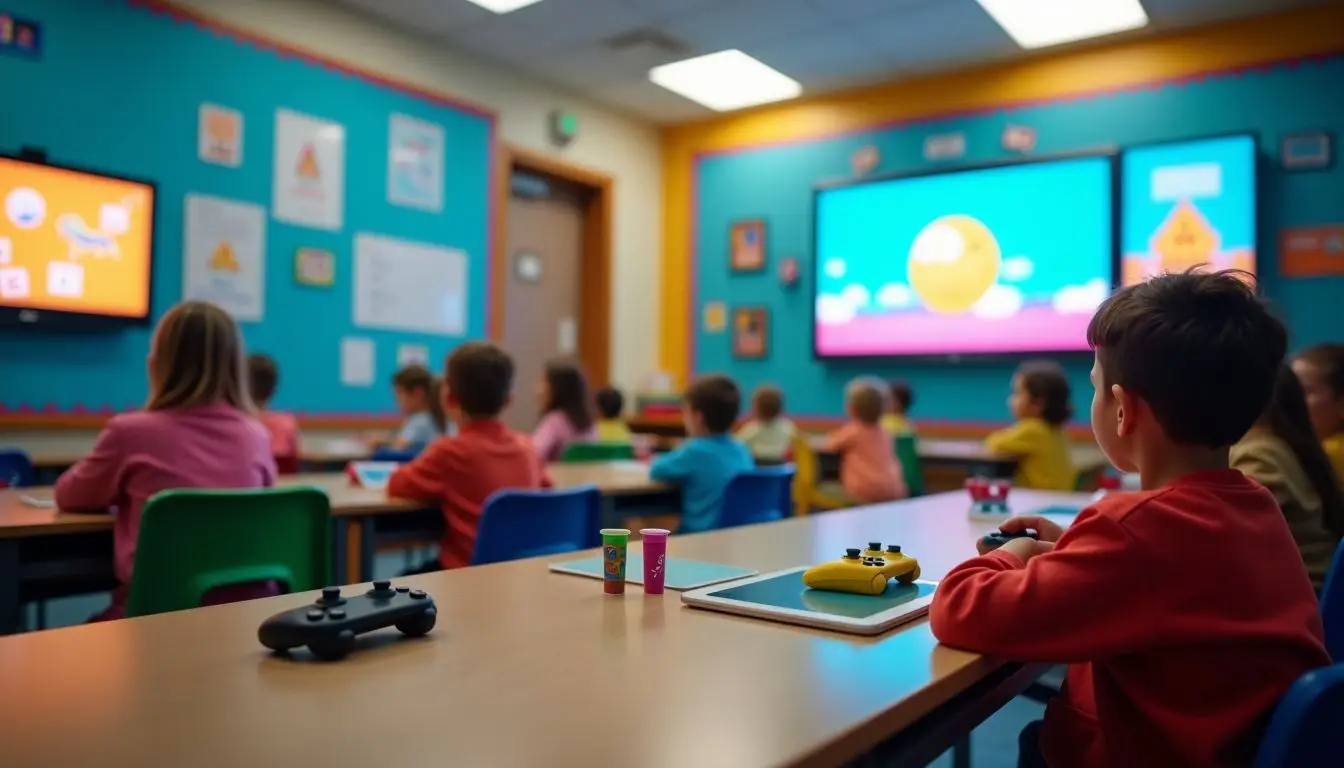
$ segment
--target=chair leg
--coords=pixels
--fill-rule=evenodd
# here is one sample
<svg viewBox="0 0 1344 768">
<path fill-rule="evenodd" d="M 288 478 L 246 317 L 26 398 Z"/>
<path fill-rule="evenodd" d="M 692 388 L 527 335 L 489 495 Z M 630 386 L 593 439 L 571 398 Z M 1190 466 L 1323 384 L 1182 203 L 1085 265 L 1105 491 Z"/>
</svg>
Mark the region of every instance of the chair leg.
<svg viewBox="0 0 1344 768">
<path fill-rule="evenodd" d="M 952 762 L 953 768 L 971 768 L 971 744 L 970 735 L 968 734 L 955 741 L 952 750 Z"/>
</svg>

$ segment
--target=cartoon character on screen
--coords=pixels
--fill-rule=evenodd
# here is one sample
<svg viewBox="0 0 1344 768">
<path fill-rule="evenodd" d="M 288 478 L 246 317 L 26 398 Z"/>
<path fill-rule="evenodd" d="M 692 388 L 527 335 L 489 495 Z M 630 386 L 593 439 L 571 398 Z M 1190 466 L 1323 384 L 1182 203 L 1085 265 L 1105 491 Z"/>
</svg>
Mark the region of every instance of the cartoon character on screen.
<svg viewBox="0 0 1344 768">
<path fill-rule="evenodd" d="M 1158 272 L 1182 272 L 1199 265 L 1213 263 L 1219 252 L 1221 237 L 1194 203 L 1188 199 L 1182 199 L 1174 207 L 1151 240 L 1150 249 L 1157 256 Z"/>
<path fill-rule="evenodd" d="M 81 215 L 76 213 L 63 213 L 55 221 L 56 232 L 68 245 L 68 258 L 72 261 L 78 261 L 85 257 L 101 259 L 120 259 L 121 255 L 117 238 L 128 230 L 132 219 L 143 202 L 140 193 L 134 193 L 113 204 L 104 206 L 102 212 L 103 220 L 100 227 L 95 227 L 87 223 Z"/>
<path fill-rule="evenodd" d="M 939 217 L 924 227 L 914 239 L 907 259 L 907 272 L 911 288 L 926 308 L 934 313 L 951 315 L 967 313 L 997 285 L 1002 259 L 1001 248 L 993 232 L 980 220 L 962 214 Z"/>
</svg>

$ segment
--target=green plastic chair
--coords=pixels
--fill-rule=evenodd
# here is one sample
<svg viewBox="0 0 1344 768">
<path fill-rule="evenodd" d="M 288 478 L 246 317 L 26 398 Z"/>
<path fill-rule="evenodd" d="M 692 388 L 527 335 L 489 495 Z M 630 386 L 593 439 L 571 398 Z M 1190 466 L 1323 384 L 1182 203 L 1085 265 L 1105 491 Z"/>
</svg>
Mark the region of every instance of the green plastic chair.
<svg viewBox="0 0 1344 768">
<path fill-rule="evenodd" d="M 199 607 L 207 593 L 218 587 L 276 580 L 295 593 L 325 587 L 330 580 L 331 536 L 330 500 L 325 493 L 316 488 L 299 486 L 253 490 L 176 490 L 161 492 L 150 499 L 143 510 L 126 615 L 132 617 Z"/>
<path fill-rule="evenodd" d="M 583 463 L 630 460 L 636 459 L 633 445 L 629 443 L 577 442 L 567 446 L 561 457 L 561 461 L 565 463 Z"/>
<path fill-rule="evenodd" d="M 918 440 L 916 435 L 912 433 L 903 433 L 896 436 L 894 440 L 896 454 L 902 466 L 904 477 L 911 498 L 921 496 L 925 493 L 924 477 L 921 460 L 918 450 Z"/>
</svg>

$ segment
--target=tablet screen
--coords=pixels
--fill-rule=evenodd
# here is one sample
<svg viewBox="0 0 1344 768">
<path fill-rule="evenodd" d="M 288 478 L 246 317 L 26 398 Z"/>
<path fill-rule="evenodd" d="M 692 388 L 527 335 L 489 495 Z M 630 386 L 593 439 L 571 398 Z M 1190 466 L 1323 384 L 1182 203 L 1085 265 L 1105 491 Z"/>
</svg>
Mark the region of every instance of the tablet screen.
<svg viewBox="0 0 1344 768">
<path fill-rule="evenodd" d="M 752 582 L 729 587 L 709 593 L 707 596 L 766 606 L 858 619 L 863 619 L 899 607 L 904 604 L 932 595 L 936 585 L 929 582 L 918 582 L 908 585 L 890 583 L 885 593 L 877 596 L 861 595 L 810 589 L 803 582 L 803 571 L 799 570 Z"/>
</svg>

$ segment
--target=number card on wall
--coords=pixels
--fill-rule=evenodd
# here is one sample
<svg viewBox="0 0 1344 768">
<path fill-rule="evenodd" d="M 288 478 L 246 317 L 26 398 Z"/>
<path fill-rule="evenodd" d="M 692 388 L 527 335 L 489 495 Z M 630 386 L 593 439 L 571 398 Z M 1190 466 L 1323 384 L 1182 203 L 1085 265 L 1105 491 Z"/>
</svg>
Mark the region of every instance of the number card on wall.
<svg viewBox="0 0 1344 768">
<path fill-rule="evenodd" d="M 354 323 L 357 327 L 409 331 L 460 337 L 466 333 L 467 297 L 467 255 L 458 249 L 362 233 L 355 237 L 355 270 L 353 284 Z"/>
</svg>

